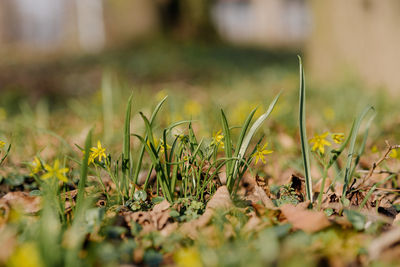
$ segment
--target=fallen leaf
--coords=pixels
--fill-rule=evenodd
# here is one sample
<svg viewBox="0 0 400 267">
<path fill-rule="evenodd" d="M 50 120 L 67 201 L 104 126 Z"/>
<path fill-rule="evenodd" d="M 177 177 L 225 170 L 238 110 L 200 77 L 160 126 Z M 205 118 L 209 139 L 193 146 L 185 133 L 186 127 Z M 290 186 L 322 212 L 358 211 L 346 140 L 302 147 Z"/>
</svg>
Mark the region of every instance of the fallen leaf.
<svg viewBox="0 0 400 267">
<path fill-rule="evenodd" d="M 143 232 L 146 233 L 153 231 L 159 231 L 164 229 L 168 224 L 170 217 L 169 211 L 170 203 L 165 200 L 160 203 L 154 206 L 152 211 L 142 211 L 134 212 L 128 211 L 123 213 L 124 218 L 129 227 L 132 227 L 132 222 L 136 222 L 143 227 Z"/>
<path fill-rule="evenodd" d="M 233 206 L 230 196 L 230 194 L 226 186 L 222 186 L 218 188 L 214 195 L 207 204 L 206 209 L 215 209 L 213 210 L 220 208 L 229 208 Z"/>
<path fill-rule="evenodd" d="M 388 248 L 392 245 L 400 241 L 400 227 L 396 227 L 391 230 L 387 232 L 384 233 L 377 238 L 373 240 L 370 244 L 368 248 L 368 252 L 370 256 L 371 259 L 377 259 L 382 252 L 387 248 Z"/>
<path fill-rule="evenodd" d="M 246 199 L 249 200 L 254 203 L 260 202 L 263 203 L 264 206 L 269 209 L 276 209 L 272 201 L 267 195 L 263 189 L 257 185 L 256 185 L 252 191 L 247 197 L 246 195 Z"/>
<path fill-rule="evenodd" d="M 226 186 L 220 186 L 217 190 L 213 196 L 207 204 L 205 212 L 201 215 L 198 219 L 187 222 L 182 225 L 180 229 L 183 233 L 188 235 L 192 238 L 195 238 L 197 235 L 197 228 L 203 227 L 209 223 L 213 216 L 215 210 L 220 209 L 230 209 L 233 205 L 229 192 Z"/>
<path fill-rule="evenodd" d="M 321 230 L 331 225 L 325 214 L 321 211 L 318 212 L 305 209 L 304 207 L 300 207 L 289 204 L 285 204 L 280 207 L 281 212 L 288 221 L 288 222 L 292 224 L 294 229 L 298 229 L 310 233 L 316 232 Z"/>
<path fill-rule="evenodd" d="M 156 213 L 162 212 L 168 209 L 169 209 L 170 205 L 170 204 L 167 200 L 163 200 L 163 201 L 159 203 L 154 206 L 152 211 Z"/>
<path fill-rule="evenodd" d="M 28 193 L 24 192 L 10 192 L 3 196 L 0 200 L 0 205 L 8 205 L 13 208 L 20 209 L 25 213 L 29 213 L 30 214 L 38 212 L 41 208 L 41 197 L 37 196 L 30 196 Z"/>
</svg>

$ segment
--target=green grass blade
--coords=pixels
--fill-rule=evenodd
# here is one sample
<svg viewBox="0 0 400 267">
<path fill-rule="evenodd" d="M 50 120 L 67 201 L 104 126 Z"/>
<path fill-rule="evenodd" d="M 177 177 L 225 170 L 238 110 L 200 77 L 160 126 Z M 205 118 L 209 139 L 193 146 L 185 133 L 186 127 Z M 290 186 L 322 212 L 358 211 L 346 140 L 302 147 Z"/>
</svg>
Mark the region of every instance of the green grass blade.
<svg viewBox="0 0 400 267">
<path fill-rule="evenodd" d="M 170 202 L 172 202 L 172 194 L 170 190 L 170 187 L 168 179 L 166 179 L 166 176 L 163 168 L 159 159 L 157 151 L 151 142 L 147 143 L 145 139 L 139 135 L 133 134 L 136 137 L 141 141 L 150 156 L 153 165 L 156 171 L 157 175 L 157 179 L 159 179 L 160 185 L 163 193 L 166 199 Z M 146 123 L 148 123 L 147 117 L 143 116 L 147 121 Z"/>
<path fill-rule="evenodd" d="M 137 162 L 135 171 L 133 179 L 133 181 L 135 185 L 137 184 L 137 180 L 140 172 L 141 167 L 146 144 L 142 144 L 139 151 L 139 156 Z M 166 96 L 158 103 L 153 112 L 150 118 L 150 120 L 149 122 L 151 126 L 154 123 L 155 119 L 163 104 L 166 100 L 168 96 Z M 145 138 L 147 141 L 147 136 Z"/>
<path fill-rule="evenodd" d="M 331 153 L 333 154 L 328 163 L 327 167 L 328 169 L 336 162 L 338 158 L 344 150 L 345 148 L 348 144 L 351 138 L 353 131 L 354 131 L 355 121 L 354 121 L 352 125 L 351 129 L 346 139 L 337 150 L 332 150 Z"/>
<path fill-rule="evenodd" d="M 168 97 L 169 96 L 165 96 L 156 106 L 150 118 L 150 121 L 149 121 L 151 125 L 154 123 L 156 117 L 162 106 Z"/>
<path fill-rule="evenodd" d="M 12 146 L 10 143 L 5 154 L 1 159 L 0 162 L 0 166 L 2 164 L 9 154 L 10 150 L 11 150 L 11 146 Z"/>
<path fill-rule="evenodd" d="M 239 152 L 235 158 L 239 159 L 239 160 L 243 159 L 244 156 L 247 150 L 251 140 L 258 129 L 267 118 L 268 118 L 276 104 L 279 98 L 281 93 L 279 93 L 273 100 L 269 106 L 266 112 L 259 117 L 253 124 L 243 139 L 243 141 L 239 149 Z M 231 190 L 233 188 L 233 184 L 237 182 L 235 180 L 238 173 L 239 162 L 237 161 L 236 160 L 234 167 L 232 179 L 227 187 Z"/>
<path fill-rule="evenodd" d="M 87 179 L 88 173 L 88 167 L 90 151 L 92 140 L 92 130 L 90 130 L 86 138 L 84 151 L 85 151 L 84 155 L 83 155 L 81 167 L 80 180 L 78 186 L 77 200 L 76 208 L 78 211 L 83 204 L 83 201 L 85 193 L 85 187 Z"/>
<path fill-rule="evenodd" d="M 149 144 L 151 144 L 155 149 L 154 138 L 152 128 L 150 121 L 147 118 L 142 112 L 139 112 L 139 113 L 143 120 L 145 124 L 146 132 L 147 139 Z M 146 140 L 146 138 L 143 139 Z"/>
<path fill-rule="evenodd" d="M 349 180 L 350 178 L 349 184 L 352 184 L 352 177 L 353 177 L 359 162 L 362 154 L 364 153 L 368 136 L 370 127 L 373 120 L 375 116 L 375 114 L 373 114 L 366 124 L 365 129 L 362 140 L 360 146 L 356 155 L 357 155 L 354 161 L 354 163 L 351 169 L 349 177 L 350 177 Z"/>
<path fill-rule="evenodd" d="M 253 109 L 246 119 L 245 123 L 244 123 L 240 133 L 238 141 L 236 146 L 235 157 L 238 157 L 240 149 L 239 149 L 241 146 L 245 137 L 247 131 L 251 122 L 252 118 L 253 118 L 255 113 L 257 110 L 257 108 L 256 108 L 254 109 Z"/>
<path fill-rule="evenodd" d="M 186 123 L 190 123 L 194 121 L 192 120 L 183 120 L 181 121 L 180 121 L 173 123 L 166 128 L 167 132 L 171 131 L 174 128 L 178 126 L 182 125 Z"/>
<path fill-rule="evenodd" d="M 130 163 L 130 130 L 131 110 L 133 93 L 129 98 L 126 110 L 125 117 L 124 129 L 123 144 L 123 155 L 122 170 L 124 173 L 129 169 Z"/>
<path fill-rule="evenodd" d="M 232 152 L 231 139 L 229 127 L 224 111 L 221 108 L 221 116 L 222 126 L 224 137 L 225 154 L 226 158 L 231 158 L 232 156 Z M 227 184 L 230 184 L 230 181 L 232 177 L 231 168 L 232 163 L 230 160 L 226 165 L 226 170 Z"/>
<path fill-rule="evenodd" d="M 352 165 L 355 148 L 355 146 L 358 134 L 359 129 L 361 125 L 361 123 L 367 114 L 370 110 L 374 110 L 372 106 L 367 106 L 356 119 L 354 123 L 354 128 L 350 141 L 349 151 L 348 152 L 346 164 L 344 179 L 344 184 L 342 194 L 342 199 L 344 199 L 347 191 L 350 180 L 351 168 Z"/>
<path fill-rule="evenodd" d="M 306 123 L 305 108 L 306 96 L 304 72 L 301 58 L 299 55 L 300 82 L 300 91 L 299 96 L 300 94 L 299 107 L 299 126 L 300 130 L 301 148 L 303 162 L 304 168 L 304 172 L 306 183 L 306 191 L 307 197 L 311 202 L 313 201 L 312 196 L 312 181 L 310 167 L 310 157 L 309 152 L 308 141 L 306 131 Z"/>
</svg>

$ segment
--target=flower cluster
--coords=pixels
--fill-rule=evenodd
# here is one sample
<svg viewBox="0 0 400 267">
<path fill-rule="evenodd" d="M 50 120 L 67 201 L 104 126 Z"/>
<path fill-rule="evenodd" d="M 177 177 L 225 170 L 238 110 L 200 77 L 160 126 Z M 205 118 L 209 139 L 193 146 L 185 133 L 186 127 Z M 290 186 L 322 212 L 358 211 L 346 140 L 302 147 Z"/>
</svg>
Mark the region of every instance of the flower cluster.
<svg viewBox="0 0 400 267">
<path fill-rule="evenodd" d="M 313 144 L 312 149 L 312 151 L 317 151 L 317 150 L 322 154 L 326 153 L 325 152 L 325 146 L 329 146 L 328 147 L 332 145 L 328 140 L 326 140 L 329 135 L 331 135 L 332 140 L 337 144 L 341 144 L 343 142 L 344 138 L 344 134 L 340 133 L 332 133 L 326 132 L 320 135 L 316 134 L 315 133 L 314 137 L 309 140 L 309 144 Z"/>
</svg>

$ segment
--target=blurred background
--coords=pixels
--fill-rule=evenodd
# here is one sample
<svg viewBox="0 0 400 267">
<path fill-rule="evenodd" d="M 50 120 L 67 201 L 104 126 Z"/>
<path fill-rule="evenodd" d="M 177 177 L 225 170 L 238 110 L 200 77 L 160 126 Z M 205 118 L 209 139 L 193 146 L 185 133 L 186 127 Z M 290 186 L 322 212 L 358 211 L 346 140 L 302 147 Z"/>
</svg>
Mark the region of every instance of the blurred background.
<svg viewBox="0 0 400 267">
<path fill-rule="evenodd" d="M 59 109 L 64 114 L 86 114 L 85 121 L 102 120 L 106 123 L 115 120 L 112 114 L 119 114 L 122 104 L 133 89 L 135 109 L 145 108 L 165 94 L 176 96 L 169 108 L 177 120 L 184 114 L 194 115 L 204 103 L 231 109 L 234 117 L 242 118 L 251 107 L 262 105 L 280 90 L 284 90 L 285 99 L 281 105 L 282 123 L 295 132 L 296 118 L 289 119 L 297 105 L 298 81 L 298 54 L 303 57 L 311 105 L 309 114 L 324 114 L 310 123 L 320 122 L 323 127 L 338 122 L 345 124 L 352 120 L 352 114 L 366 104 L 372 104 L 380 111 L 390 111 L 396 106 L 400 83 L 400 51 L 397 46 L 400 42 L 400 2 L 396 0 L 379 1 L 367 0 L 235 0 L 1 0 L 0 8 L 0 121 L 20 113 L 38 118 L 40 127 L 47 127 L 50 123 L 47 114 Z M 396 114 L 380 112 L 390 116 L 391 121 Z"/>
<path fill-rule="evenodd" d="M 323 81 L 339 79 L 350 75 L 360 79 L 368 86 L 388 89 L 393 93 L 399 92 L 400 76 L 396 74 L 400 66 L 400 52 L 397 46 L 400 40 L 400 3 L 395 0 L 382 1 L 366 0 L 347 1 L 343 0 L 326 1 L 308 0 L 129 0 L 1 0 L 0 5 L 0 41 L 1 71 L 0 78 L 1 90 L 20 89 L 46 91 L 72 90 L 87 89 L 84 81 L 99 82 L 97 73 L 99 63 L 103 68 L 115 64 L 119 67 L 125 64 L 138 76 L 147 76 L 142 73 L 148 70 L 150 77 L 153 70 L 143 68 L 155 60 L 163 64 L 169 54 L 182 52 L 183 57 L 189 52 L 180 50 L 190 42 L 206 46 L 211 50 L 204 52 L 214 60 L 220 60 L 227 64 L 239 64 L 237 56 L 248 62 L 267 54 L 275 56 L 273 64 L 289 55 L 289 61 L 295 62 L 295 53 L 301 53 L 305 58 L 306 65 L 312 79 Z M 152 53 L 151 49 L 160 44 L 164 45 L 153 59 L 139 58 L 144 53 Z M 260 60 L 261 64 L 269 64 L 268 60 Z M 192 46 L 194 53 L 203 53 Z M 224 46 L 229 50 L 235 47 L 234 51 L 226 52 Z"/>
</svg>

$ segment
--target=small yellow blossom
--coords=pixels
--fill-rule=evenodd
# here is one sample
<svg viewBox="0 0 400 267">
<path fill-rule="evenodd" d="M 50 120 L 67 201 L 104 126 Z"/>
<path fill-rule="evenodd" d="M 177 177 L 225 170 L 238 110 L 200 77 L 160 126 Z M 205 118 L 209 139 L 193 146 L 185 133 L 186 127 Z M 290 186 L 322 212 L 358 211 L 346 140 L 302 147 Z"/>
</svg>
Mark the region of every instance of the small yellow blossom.
<svg viewBox="0 0 400 267">
<path fill-rule="evenodd" d="M 39 173 L 43 168 L 43 167 L 39 158 L 35 156 L 33 161 L 30 163 L 31 171 L 30 175 L 33 176 L 35 174 Z"/>
<path fill-rule="evenodd" d="M 389 156 L 392 158 L 396 159 L 400 159 L 400 149 L 394 149 L 390 152 Z"/>
<path fill-rule="evenodd" d="M 1 141 L 0 142 L 0 149 L 4 147 L 5 146 L 5 142 Z"/>
<path fill-rule="evenodd" d="M 154 138 L 153 140 L 153 144 L 156 149 L 158 146 L 158 140 Z M 148 138 L 147 143 L 147 144 L 150 148 L 150 141 Z"/>
<path fill-rule="evenodd" d="M 160 146 L 160 153 L 164 153 L 165 148 L 168 150 L 171 149 L 171 146 L 167 144 L 166 145 L 165 147 L 164 143 L 164 141 L 162 140 L 160 140 L 161 145 Z"/>
<path fill-rule="evenodd" d="M 325 151 L 325 146 L 331 146 L 331 144 L 330 142 L 326 140 L 326 138 L 329 134 L 329 132 L 326 132 L 318 136 L 317 134 L 311 139 L 308 141 L 312 144 L 313 143 L 312 151 L 316 151 L 318 149 L 322 155 Z"/>
<path fill-rule="evenodd" d="M 256 160 L 255 164 L 256 163 L 257 164 L 260 159 L 265 164 L 266 162 L 264 154 L 265 155 L 270 154 L 274 152 L 271 150 L 267 150 L 266 147 L 268 146 L 268 142 L 266 142 L 262 148 L 260 145 L 257 145 L 257 151 L 252 155 L 253 159 L 255 156 Z"/>
<path fill-rule="evenodd" d="M 340 144 L 344 141 L 344 134 L 342 133 L 334 133 L 336 134 L 332 134 L 332 138 L 335 143 Z"/>
<path fill-rule="evenodd" d="M 203 266 L 199 252 L 194 248 L 182 248 L 177 251 L 174 255 L 174 260 L 177 266 L 180 267 L 199 267 Z"/>
<path fill-rule="evenodd" d="M 222 141 L 224 137 L 222 133 L 221 135 L 221 130 L 217 132 L 213 135 L 213 138 L 211 144 L 217 146 L 222 145 L 223 149 L 224 147 L 224 142 Z"/>
<path fill-rule="evenodd" d="M 8 267 L 39 267 L 44 266 L 44 265 L 40 257 L 39 251 L 36 245 L 33 243 L 28 242 L 23 244 L 16 249 L 8 261 L 7 264 Z"/>
<path fill-rule="evenodd" d="M 54 163 L 53 167 L 47 164 L 44 165 L 44 168 L 47 172 L 40 177 L 43 179 L 48 179 L 54 177 L 55 177 L 64 182 L 67 182 L 68 180 L 66 176 L 64 174 L 70 169 L 66 168 L 60 168 L 60 163 L 58 159 L 56 159 Z"/>
<path fill-rule="evenodd" d="M 93 147 L 89 150 L 91 151 L 89 157 L 89 164 L 92 163 L 94 163 L 94 160 L 97 158 L 99 162 L 101 162 L 104 156 L 105 159 L 107 157 L 105 152 L 105 148 L 103 148 L 100 141 L 97 142 L 97 147 Z"/>
<path fill-rule="evenodd" d="M 184 109 L 184 113 L 187 115 L 194 116 L 198 116 L 200 114 L 201 110 L 201 105 L 197 102 L 193 100 L 190 100 L 186 102 L 183 109 Z"/>
</svg>

